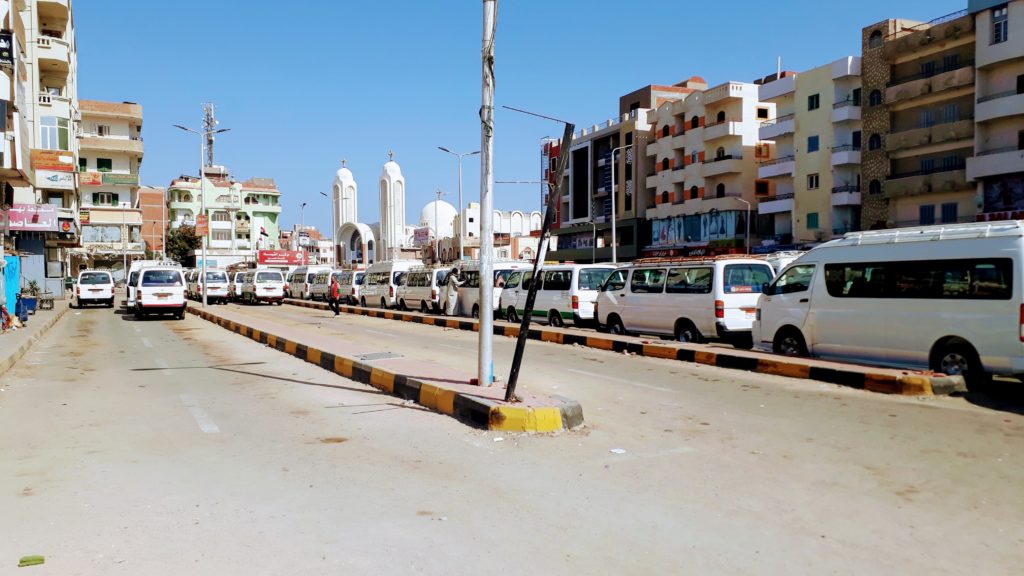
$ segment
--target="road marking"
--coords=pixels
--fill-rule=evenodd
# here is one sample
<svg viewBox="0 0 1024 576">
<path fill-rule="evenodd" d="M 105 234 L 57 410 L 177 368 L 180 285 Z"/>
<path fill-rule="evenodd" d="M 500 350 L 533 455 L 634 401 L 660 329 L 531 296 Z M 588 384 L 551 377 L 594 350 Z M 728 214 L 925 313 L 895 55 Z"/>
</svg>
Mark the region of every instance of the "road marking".
<svg viewBox="0 0 1024 576">
<path fill-rule="evenodd" d="M 364 331 L 375 334 L 390 338 L 398 338 L 398 335 L 381 331 L 370 329 L 364 329 Z"/>
<path fill-rule="evenodd" d="M 631 381 L 610 376 L 574 369 L 567 369 L 567 371 L 582 375 L 593 377 L 616 382 L 633 386 L 643 388 L 664 392 L 674 393 L 675 391 L 670 389 Z"/>
<path fill-rule="evenodd" d="M 219 428 L 204 410 L 188 395 L 183 394 L 179 396 L 182 403 L 189 411 L 197 423 L 202 432 L 209 434 L 214 434 L 220 432 Z"/>
<path fill-rule="evenodd" d="M 161 358 L 156 358 L 155 362 L 158 367 L 163 369 L 159 372 L 164 376 L 170 376 L 171 374 L 169 370 L 166 370 L 170 367 L 167 362 Z"/>
<path fill-rule="evenodd" d="M 439 342 L 438 346 L 456 350 L 466 350 L 467 348 L 461 346 L 457 346 L 446 344 L 440 344 Z"/>
<path fill-rule="evenodd" d="M 153 348 L 152 344 L 147 338 L 143 337 L 142 339 L 141 337 L 141 342 L 148 348 Z"/>
<path fill-rule="evenodd" d="M 135 332 L 140 333 L 142 331 L 140 327 L 136 327 L 134 328 Z"/>
</svg>

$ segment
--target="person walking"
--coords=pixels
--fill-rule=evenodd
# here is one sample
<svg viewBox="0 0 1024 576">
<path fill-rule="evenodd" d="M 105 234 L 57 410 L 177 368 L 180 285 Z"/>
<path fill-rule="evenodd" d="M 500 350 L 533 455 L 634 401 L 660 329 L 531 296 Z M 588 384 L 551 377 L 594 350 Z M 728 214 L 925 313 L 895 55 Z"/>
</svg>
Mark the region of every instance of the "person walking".
<svg viewBox="0 0 1024 576">
<path fill-rule="evenodd" d="M 445 315 L 450 316 L 454 316 L 457 308 L 458 288 L 465 283 L 461 278 L 459 268 L 453 267 L 446 280 L 446 296 Z"/>
<path fill-rule="evenodd" d="M 330 296 L 330 301 L 329 305 L 334 314 L 335 317 L 339 316 L 340 312 L 340 305 L 341 287 L 338 278 L 332 273 L 329 290 Z"/>
</svg>

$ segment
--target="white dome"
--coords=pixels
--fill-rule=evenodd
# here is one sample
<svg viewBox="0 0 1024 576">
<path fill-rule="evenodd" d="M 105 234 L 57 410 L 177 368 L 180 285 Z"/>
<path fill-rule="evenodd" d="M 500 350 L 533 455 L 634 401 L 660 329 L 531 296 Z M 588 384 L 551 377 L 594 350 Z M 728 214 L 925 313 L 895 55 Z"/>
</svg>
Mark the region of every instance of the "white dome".
<svg viewBox="0 0 1024 576">
<path fill-rule="evenodd" d="M 394 180 L 399 179 L 404 179 L 402 175 L 401 169 L 398 163 L 392 160 L 384 164 L 381 175 L 381 179 L 390 179 Z"/>
<path fill-rule="evenodd" d="M 354 182 L 354 177 L 352 172 L 346 167 L 344 167 L 339 169 L 336 173 L 336 182 Z"/>
<path fill-rule="evenodd" d="M 419 223 L 421 227 L 429 227 L 436 234 L 438 238 L 449 238 L 454 236 L 454 229 L 453 222 L 458 213 L 457 209 L 449 203 L 442 200 L 436 200 L 425 205 L 420 214 Z"/>
</svg>

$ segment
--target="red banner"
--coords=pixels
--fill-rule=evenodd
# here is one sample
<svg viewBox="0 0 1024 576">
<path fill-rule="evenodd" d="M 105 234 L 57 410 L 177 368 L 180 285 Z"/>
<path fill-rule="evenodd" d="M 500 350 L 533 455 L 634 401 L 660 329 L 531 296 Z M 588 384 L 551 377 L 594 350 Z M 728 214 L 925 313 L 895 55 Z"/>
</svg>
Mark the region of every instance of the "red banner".
<svg viewBox="0 0 1024 576">
<path fill-rule="evenodd" d="M 273 266 L 299 266 L 308 264 L 306 257 L 307 253 L 303 251 L 275 250 L 260 250 L 257 254 L 259 264 Z"/>
<path fill-rule="evenodd" d="M 206 215 L 201 214 L 196 216 L 195 235 L 201 237 L 209 235 L 208 218 Z"/>
</svg>

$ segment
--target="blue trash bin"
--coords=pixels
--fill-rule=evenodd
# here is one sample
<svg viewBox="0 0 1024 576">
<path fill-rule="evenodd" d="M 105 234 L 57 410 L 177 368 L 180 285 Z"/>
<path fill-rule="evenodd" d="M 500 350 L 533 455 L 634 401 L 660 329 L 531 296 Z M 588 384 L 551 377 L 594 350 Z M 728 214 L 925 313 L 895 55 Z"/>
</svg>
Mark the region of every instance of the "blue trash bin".
<svg viewBox="0 0 1024 576">
<path fill-rule="evenodd" d="M 15 314 L 19 320 L 23 323 L 27 323 L 29 314 L 27 305 L 25 301 L 19 297 L 16 302 L 15 310 Z"/>
</svg>

